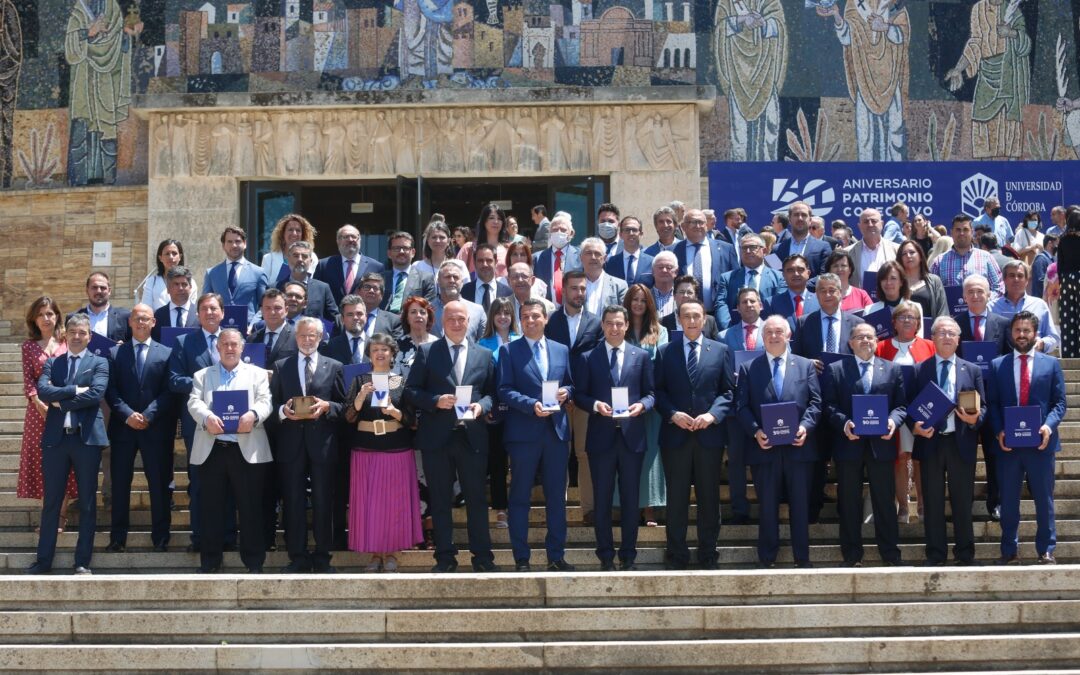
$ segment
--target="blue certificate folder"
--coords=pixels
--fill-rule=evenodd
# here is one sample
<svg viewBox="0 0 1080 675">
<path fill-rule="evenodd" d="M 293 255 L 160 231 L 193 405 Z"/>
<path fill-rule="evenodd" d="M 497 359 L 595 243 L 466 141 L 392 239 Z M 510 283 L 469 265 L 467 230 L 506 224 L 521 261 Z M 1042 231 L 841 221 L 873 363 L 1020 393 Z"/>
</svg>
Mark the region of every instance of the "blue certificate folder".
<svg viewBox="0 0 1080 675">
<path fill-rule="evenodd" d="M 797 404 L 793 402 L 779 402 L 781 403 L 762 404 L 761 409 L 761 423 L 762 429 L 766 435 L 771 446 L 790 445 L 794 440 L 801 420 Z"/>
<path fill-rule="evenodd" d="M 958 285 L 956 286 L 947 286 L 944 288 L 949 309 L 950 314 L 954 315 L 958 313 L 967 311 L 967 307 L 966 302 L 963 297 L 963 287 Z"/>
<path fill-rule="evenodd" d="M 248 309 L 246 305 L 225 305 L 223 309 L 223 318 L 220 325 L 221 329 L 231 328 L 239 330 L 242 334 L 246 336 L 248 323 Z"/>
<path fill-rule="evenodd" d="M 161 329 L 161 344 L 166 347 L 171 349 L 175 347 L 178 339 L 181 336 L 196 332 L 199 329 L 194 327 L 180 327 L 166 326 Z"/>
<path fill-rule="evenodd" d="M 1043 423 L 1041 410 L 1040 406 L 1011 406 L 1004 408 L 1004 436 L 1005 446 L 1011 448 L 1036 448 L 1043 442 L 1039 430 Z"/>
<path fill-rule="evenodd" d="M 242 355 L 242 360 L 246 363 L 262 368 L 266 368 L 266 343 L 255 343 L 245 344 Z"/>
<path fill-rule="evenodd" d="M 862 288 L 870 297 L 875 303 L 878 299 L 876 294 L 877 292 L 877 271 L 868 271 L 863 273 L 862 282 Z"/>
<path fill-rule="evenodd" d="M 971 362 L 979 366 L 985 379 L 990 375 L 991 361 L 999 355 L 997 351 L 997 344 L 993 342 L 979 341 L 964 341 L 961 345 L 961 355 L 963 359 Z"/>
<path fill-rule="evenodd" d="M 853 395 L 852 400 L 852 420 L 854 424 L 854 433 L 859 436 L 882 436 L 888 433 L 889 405 L 888 395 Z"/>
<path fill-rule="evenodd" d="M 887 339 L 893 336 L 892 309 L 886 306 L 867 314 L 862 317 L 865 322 L 873 326 L 877 334 L 879 340 Z"/>
<path fill-rule="evenodd" d="M 733 352 L 734 372 L 736 379 L 744 363 L 749 363 L 766 352 L 759 350 L 739 350 Z"/>
<path fill-rule="evenodd" d="M 346 391 L 348 390 L 354 380 L 361 375 L 372 372 L 372 363 L 361 363 L 359 364 L 348 364 L 344 365 L 343 369 L 344 387 Z"/>
<path fill-rule="evenodd" d="M 236 433 L 240 417 L 249 410 L 247 390 L 217 390 L 212 393 L 212 412 L 223 421 L 224 431 L 228 433 Z"/>
<path fill-rule="evenodd" d="M 943 420 L 955 407 L 955 403 L 936 383 L 930 382 L 910 403 L 907 407 L 907 413 L 912 422 L 922 422 L 923 428 L 933 427 Z"/>
<path fill-rule="evenodd" d="M 119 344 L 97 333 L 91 332 L 91 338 L 88 344 L 87 349 L 94 354 L 109 359 L 111 349 Z"/>
</svg>

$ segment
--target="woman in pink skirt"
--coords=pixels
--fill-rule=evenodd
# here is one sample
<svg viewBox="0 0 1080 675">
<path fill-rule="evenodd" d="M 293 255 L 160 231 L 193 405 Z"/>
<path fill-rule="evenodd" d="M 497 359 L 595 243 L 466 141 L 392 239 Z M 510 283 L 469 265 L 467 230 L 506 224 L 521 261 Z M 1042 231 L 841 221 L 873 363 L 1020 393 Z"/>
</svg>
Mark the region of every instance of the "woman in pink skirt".
<svg viewBox="0 0 1080 675">
<path fill-rule="evenodd" d="M 416 466 L 412 447 L 413 421 L 410 412 L 402 407 L 401 399 L 406 379 L 392 368 L 398 348 L 395 340 L 388 335 L 376 333 L 366 343 L 366 353 L 372 365 L 372 373 L 359 376 L 350 384 L 347 396 L 348 447 L 351 447 L 351 479 L 349 509 L 349 550 L 371 553 L 372 557 L 364 571 L 371 572 L 398 570 L 397 553 L 423 541 Z M 389 375 L 389 391 L 385 405 L 380 407 L 372 376 Z"/>
</svg>

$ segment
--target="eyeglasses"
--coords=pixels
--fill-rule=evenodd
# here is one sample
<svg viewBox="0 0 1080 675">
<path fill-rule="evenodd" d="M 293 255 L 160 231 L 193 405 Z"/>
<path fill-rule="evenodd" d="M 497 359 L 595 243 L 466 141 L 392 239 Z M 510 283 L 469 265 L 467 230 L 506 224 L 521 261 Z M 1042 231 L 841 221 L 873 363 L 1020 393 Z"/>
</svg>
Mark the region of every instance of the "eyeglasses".
<svg viewBox="0 0 1080 675">
<path fill-rule="evenodd" d="M 934 337 L 953 338 L 958 338 L 961 334 L 957 331 L 950 331 L 940 330 L 933 333 Z"/>
<path fill-rule="evenodd" d="M 406 252 L 413 250 L 414 247 L 410 245 L 411 246 L 393 246 L 389 248 L 391 253 Z"/>
<path fill-rule="evenodd" d="M 918 321 L 917 317 L 910 315 L 899 315 L 894 317 L 894 321 L 905 323 L 914 323 Z"/>
<path fill-rule="evenodd" d="M 360 290 L 364 291 L 375 292 L 382 292 L 382 287 L 378 285 L 370 284 L 365 284 L 360 287 Z"/>
</svg>

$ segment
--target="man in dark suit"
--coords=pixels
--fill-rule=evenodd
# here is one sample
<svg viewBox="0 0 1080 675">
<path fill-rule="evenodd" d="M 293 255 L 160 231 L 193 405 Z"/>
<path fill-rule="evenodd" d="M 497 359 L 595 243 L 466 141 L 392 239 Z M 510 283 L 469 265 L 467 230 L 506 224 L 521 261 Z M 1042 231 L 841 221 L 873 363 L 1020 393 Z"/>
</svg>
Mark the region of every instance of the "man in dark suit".
<svg viewBox="0 0 1080 675">
<path fill-rule="evenodd" d="M 190 459 L 196 426 L 187 406 L 187 401 L 192 389 L 194 373 L 218 362 L 219 354 L 215 345 L 220 333 L 220 324 L 223 318 L 223 301 L 220 295 L 213 293 L 205 293 L 197 301 L 199 331 L 179 337 L 171 353 L 169 365 L 170 374 L 169 388 L 177 397 L 177 403 L 180 408 L 181 433 Z M 199 476 L 199 467 L 188 462 L 189 483 L 188 487 L 191 534 L 191 543 L 188 548 L 189 552 L 198 552 L 200 548 L 201 525 L 200 504 L 201 482 Z M 225 546 L 235 546 L 235 509 L 226 509 Z"/>
<path fill-rule="evenodd" d="M 1056 531 L 1054 508 L 1055 455 L 1062 449 L 1058 429 L 1066 414 L 1066 391 L 1060 361 L 1037 350 L 1035 346 L 1039 336 L 1040 318 L 1032 312 L 1020 311 L 1012 317 L 1010 329 L 1015 350 L 996 359 L 992 365 L 990 424 L 998 440 L 1001 493 L 1001 539 L 999 564 L 1019 564 L 1018 549 L 1018 533 L 1022 484 L 1026 477 L 1035 506 L 1037 526 L 1035 538 L 1035 546 L 1039 564 L 1055 564 Z M 1038 430 L 1042 443 L 1036 448 L 1009 448 L 1005 437 L 1004 408 L 1015 406 L 1038 406 L 1042 423 Z"/>
<path fill-rule="evenodd" d="M 383 273 L 386 285 L 386 291 L 381 308 L 400 315 L 402 304 L 406 298 L 417 296 L 425 298 L 429 302 L 434 300 L 436 292 L 434 277 L 431 273 L 411 265 L 415 252 L 415 245 L 412 235 L 403 231 L 398 231 L 391 234 L 388 239 L 388 253 L 389 265 Z"/>
<path fill-rule="evenodd" d="M 149 493 L 152 519 L 151 540 L 156 551 L 165 551 L 170 537 L 171 518 L 169 484 L 171 476 L 173 446 L 176 427 L 174 408 L 175 397 L 169 389 L 169 368 L 170 350 L 150 337 L 154 324 L 153 311 L 149 305 L 139 304 L 134 307 L 130 316 L 132 340 L 115 347 L 112 352 L 112 366 L 106 398 L 112 411 L 109 426 L 112 457 L 110 465 L 113 495 L 109 551 L 120 552 L 125 550 L 129 526 L 130 494 L 136 452 L 140 452 Z"/>
<path fill-rule="evenodd" d="M 356 294 L 343 297 L 340 316 L 342 320 L 342 332 L 332 338 L 320 347 L 321 353 L 340 362 L 345 365 L 352 364 L 358 364 L 364 362 L 367 337 L 362 330 L 366 322 L 366 310 L 362 298 Z"/>
<path fill-rule="evenodd" d="M 320 318 L 336 323 L 338 312 L 337 303 L 334 299 L 329 286 L 325 283 L 309 276 L 308 271 L 312 254 L 311 246 L 308 242 L 301 240 L 290 245 L 287 253 L 290 269 L 290 276 L 276 284 L 276 288 L 284 291 L 286 284 L 291 282 L 303 285 L 306 290 L 306 303 L 303 310 L 303 315 Z"/>
<path fill-rule="evenodd" d="M 679 241 L 676 237 L 676 230 L 675 211 L 668 206 L 662 206 L 655 211 L 653 215 L 654 228 L 657 234 L 657 241 L 645 249 L 645 253 L 655 258 L 657 254 L 663 251 L 672 251 Z"/>
<path fill-rule="evenodd" d="M 359 295 L 365 303 L 365 322 L 363 330 L 366 337 L 379 333 L 389 335 L 395 339 L 400 339 L 403 335 L 403 329 L 399 315 L 386 310 L 380 309 L 384 296 L 385 282 L 381 273 L 372 272 L 364 275 L 359 286 Z"/>
<path fill-rule="evenodd" d="M 332 503 L 336 457 L 338 451 L 336 434 L 345 396 L 341 363 L 318 353 L 324 327 L 319 319 L 304 316 L 295 327 L 299 353 L 277 362 L 275 377 L 271 378 L 271 394 L 277 421 L 275 460 L 282 497 L 286 544 L 290 562 L 282 571 L 288 573 L 316 572 L 331 573 L 337 570 L 331 565 L 332 529 Z M 307 550 L 306 489 L 309 479 L 315 549 L 310 554 Z M 312 397 L 308 411 L 296 411 L 296 397 Z"/>
<path fill-rule="evenodd" d="M 745 287 L 751 287 L 758 291 L 760 297 L 770 297 L 787 287 L 782 274 L 764 264 L 764 243 L 759 235 L 749 234 L 740 241 L 741 267 L 722 274 L 718 282 L 714 311 L 718 329 L 722 331 L 737 319 L 738 292 Z"/>
<path fill-rule="evenodd" d="M 782 317 L 774 315 L 765 320 L 762 330 L 766 353 L 742 366 L 739 373 L 736 400 L 737 415 L 747 439 L 744 446 L 745 462 L 750 465 L 759 506 L 758 560 L 761 567 L 773 567 L 779 547 L 779 506 L 782 494 L 786 492 L 790 515 L 791 542 L 796 566 L 802 568 L 812 567 L 809 556 L 808 517 L 809 504 L 808 487 L 812 465 L 817 457 L 814 431 L 819 422 L 821 411 L 821 398 L 817 375 L 812 362 L 790 352 L 789 343 L 791 332 L 790 324 Z M 762 405 L 780 402 L 795 402 L 800 424 L 790 445 L 771 446 L 762 425 Z"/>
<path fill-rule="evenodd" d="M 560 213 L 553 217 L 549 230 L 549 247 L 534 253 L 534 273 L 537 278 L 545 282 L 547 289 L 547 299 L 559 305 L 562 301 L 563 273 L 582 268 L 579 249 L 571 244 L 574 232 L 569 216 Z"/>
<path fill-rule="evenodd" d="M 330 285 L 335 303 L 339 306 L 343 297 L 357 292 L 360 282 L 364 275 L 372 272 L 381 274 L 385 271 L 383 264 L 375 259 L 360 254 L 360 234 L 358 228 L 347 224 L 338 229 L 336 237 L 339 254 L 321 259 L 316 267 L 313 277 Z"/>
<path fill-rule="evenodd" d="M 803 202 L 796 202 L 790 205 L 788 214 L 791 236 L 776 245 L 774 251 L 781 261 L 787 260 L 790 255 L 796 253 L 801 255 L 807 260 L 810 270 L 810 278 L 816 277 L 823 272 L 825 263 L 832 250 L 830 246 L 823 241 L 811 235 L 810 231 L 811 207 Z"/>
<path fill-rule="evenodd" d="M 28 574 L 45 574 L 51 572 L 55 550 L 58 523 L 69 474 L 73 468 L 78 485 L 80 524 L 74 559 L 74 570 L 77 575 L 89 574 L 96 522 L 97 481 L 102 449 L 108 443 L 100 405 L 109 384 L 109 361 L 87 351 L 91 333 L 90 322 L 85 314 L 77 313 L 66 320 L 67 353 L 48 360 L 37 383 L 39 400 L 49 405 L 43 434 L 41 468 L 44 481 L 44 496 L 36 561 L 26 570 Z"/>
<path fill-rule="evenodd" d="M 986 411 L 986 401 L 983 377 L 979 367 L 957 357 L 960 330 L 956 321 L 949 317 L 938 317 L 933 324 L 932 335 L 936 350 L 935 357 L 924 361 L 916 367 L 916 385 L 913 392 L 916 396 L 933 381 L 955 401 L 960 391 L 975 391 L 979 394 L 980 410 L 970 413 L 958 408 L 932 429 L 924 429 L 921 422 L 907 421 L 915 437 L 912 458 L 920 462 L 923 497 L 927 565 L 944 566 L 948 556 L 945 508 L 945 497 L 947 484 L 955 540 L 954 556 L 959 565 L 971 565 L 974 561 L 975 549 L 972 510 L 979 425 L 983 422 Z"/>
<path fill-rule="evenodd" d="M 896 496 L 894 470 L 896 459 L 895 434 L 906 418 L 906 397 L 902 370 L 900 366 L 876 357 L 877 337 L 874 327 L 868 324 L 858 324 L 852 328 L 848 344 L 855 357 L 831 363 L 823 384 L 824 415 L 834 431 L 833 454 L 837 472 L 841 551 L 846 565 L 853 567 L 861 566 L 863 551 L 861 528 L 863 521 L 863 480 L 864 470 L 868 480 L 873 511 L 876 543 L 882 560 L 888 565 L 898 565 L 902 559 L 898 544 L 899 535 L 895 500 Z M 856 433 L 853 409 L 854 397 L 860 395 L 883 395 L 888 397 L 887 414 L 888 432 L 880 436 L 861 436 Z M 886 410 L 876 410 L 876 415 L 885 416 Z"/>
<path fill-rule="evenodd" d="M 655 365 L 656 407 L 662 419 L 659 440 L 667 487 L 667 549 L 665 559 L 669 569 L 685 569 L 689 561 L 689 550 L 686 542 L 691 482 L 695 487 L 697 506 L 698 562 L 705 570 L 718 568 L 716 546 L 720 525 L 719 485 L 723 450 L 726 439 L 726 420 L 731 411 L 733 392 L 733 376 L 727 347 L 721 343 L 703 338 L 700 332 L 706 315 L 700 302 L 692 300 L 682 303 L 679 312 L 684 337 L 661 347 Z"/>
<path fill-rule="evenodd" d="M 752 228 L 745 223 L 746 213 L 742 208 L 735 207 L 724 212 L 724 226 L 715 229 L 714 237 L 735 247 L 737 257 L 742 264 L 742 251 L 738 249 L 742 238 L 747 235 L 755 234 Z"/>
<path fill-rule="evenodd" d="M 457 567 L 452 518 L 453 482 L 459 480 L 466 507 L 468 534 L 473 570 L 479 572 L 497 571 L 491 547 L 485 489 L 488 455 L 488 429 L 483 417 L 492 410 L 495 381 L 492 352 L 467 339 L 470 314 L 462 302 L 451 301 L 442 309 L 443 338 L 419 347 L 406 382 L 405 399 L 424 415 L 414 441 L 422 452 L 424 471 L 428 479 L 429 507 L 434 526 L 435 554 L 434 572 L 455 572 Z M 458 386 L 471 386 L 471 400 L 458 402 L 455 394 Z"/>
<path fill-rule="evenodd" d="M 91 272 L 86 281 L 86 289 L 88 304 L 66 316 L 69 318 L 76 313 L 84 313 L 89 317 L 92 332 L 105 337 L 114 342 L 126 341 L 132 339 L 128 320 L 130 310 L 111 306 L 111 282 L 109 276 L 104 272 Z"/>
<path fill-rule="evenodd" d="M 734 246 L 724 241 L 708 238 L 706 217 L 700 209 L 688 209 L 683 219 L 682 228 L 686 238 L 675 246 L 674 252 L 678 260 L 680 275 L 692 275 L 701 286 L 701 299 L 710 313 L 715 307 L 720 278 L 725 273 L 739 267 Z"/>
<path fill-rule="evenodd" d="M 277 362 L 297 353 L 295 328 L 286 321 L 287 312 L 285 294 L 277 289 L 268 289 L 264 295 L 261 305 L 262 321 L 257 329 L 252 331 L 247 338 L 248 344 L 261 344 L 266 345 L 265 368 L 271 372 L 275 370 Z"/>
<path fill-rule="evenodd" d="M 661 321 L 661 325 L 666 328 L 669 333 L 683 330 L 679 322 L 679 309 L 683 303 L 692 300 L 704 304 L 701 295 L 701 287 L 697 279 L 688 273 L 676 278 L 674 288 L 675 312 L 664 317 Z M 710 315 L 706 315 L 703 326 L 703 334 L 705 338 L 715 341 L 719 339 L 719 332 L 715 318 Z"/>
<path fill-rule="evenodd" d="M 573 396 L 570 355 L 566 346 L 544 336 L 548 320 L 546 307 L 541 299 L 531 298 L 522 303 L 520 315 L 524 338 L 510 342 L 502 348 L 499 363 L 499 399 L 509 407 L 504 420 L 503 440 L 511 463 L 511 480 L 509 492 L 509 531 L 517 572 L 530 571 L 530 548 L 528 543 L 529 513 L 534 479 L 539 473 L 544 492 L 547 532 L 545 544 L 549 571 L 571 571 L 575 568 L 565 561 L 566 525 L 565 491 L 569 454 L 570 426 L 564 406 Z M 556 394 L 557 410 L 544 407 L 543 386 L 548 381 L 559 382 Z"/>
<path fill-rule="evenodd" d="M 611 276 L 624 280 L 629 285 L 642 282 L 642 277 L 646 274 L 651 272 L 653 257 L 641 250 L 640 239 L 642 232 L 642 226 L 639 220 L 633 216 L 627 216 L 622 219 L 619 228 L 622 245 L 621 250 L 610 257 L 604 265 L 604 271 Z"/>
<path fill-rule="evenodd" d="M 794 333 L 797 320 L 803 316 L 819 309 L 817 298 L 807 287 L 810 276 L 810 267 L 808 261 L 802 255 L 795 253 L 785 259 L 783 263 L 783 274 L 787 288 L 778 292 L 766 300 L 766 308 L 768 315 L 777 314 L 788 318 L 790 327 Z"/>
<path fill-rule="evenodd" d="M 265 272 L 261 268 L 245 258 L 247 244 L 245 231 L 239 227 L 227 226 L 221 236 L 221 241 L 226 257 L 225 261 L 207 270 L 202 287 L 203 294 L 215 293 L 221 296 L 224 304 L 246 306 L 248 311 L 248 323 L 252 322 L 268 283 Z"/>
<path fill-rule="evenodd" d="M 562 290 L 562 307 L 553 312 L 545 329 L 545 336 L 549 339 L 567 346 L 572 369 L 577 369 L 583 365 L 585 355 L 601 342 L 603 334 L 599 318 L 584 309 L 587 278 L 583 270 L 570 270 L 564 275 Z M 593 494 L 585 443 L 590 412 L 576 407 L 571 403 L 569 410 L 573 440 L 573 449 L 577 467 L 577 481 L 579 492 L 579 502 L 586 525 L 592 524 L 594 512 Z"/>
<path fill-rule="evenodd" d="M 151 333 L 151 339 L 160 343 L 162 327 L 174 327 L 195 328 L 199 325 L 196 307 L 191 295 L 192 274 L 188 268 L 177 264 L 166 272 L 166 284 L 171 301 L 154 311 L 154 326 Z"/>
<path fill-rule="evenodd" d="M 654 406 L 654 379 L 649 353 L 624 341 L 629 321 L 628 311 L 618 304 L 604 308 L 601 318 L 605 339 L 585 357 L 580 373 L 576 373 L 575 405 L 590 413 L 586 442 L 595 506 L 596 553 L 603 571 L 615 570 L 615 551 L 612 533 L 613 496 L 617 483 L 624 514 L 621 518 L 621 542 L 618 554 L 623 571 L 636 570 L 638 520 L 635 510 L 639 500 L 640 478 L 646 446 L 645 413 Z M 626 389 L 628 409 L 615 410 L 612 390 L 618 387 Z"/>
<path fill-rule="evenodd" d="M 485 314 L 489 311 L 491 300 L 502 297 L 510 297 L 513 293 L 509 285 L 496 277 L 497 249 L 490 244 L 484 242 L 475 245 L 473 251 L 475 278 L 464 285 L 461 291 L 461 297 L 483 307 Z"/>
</svg>

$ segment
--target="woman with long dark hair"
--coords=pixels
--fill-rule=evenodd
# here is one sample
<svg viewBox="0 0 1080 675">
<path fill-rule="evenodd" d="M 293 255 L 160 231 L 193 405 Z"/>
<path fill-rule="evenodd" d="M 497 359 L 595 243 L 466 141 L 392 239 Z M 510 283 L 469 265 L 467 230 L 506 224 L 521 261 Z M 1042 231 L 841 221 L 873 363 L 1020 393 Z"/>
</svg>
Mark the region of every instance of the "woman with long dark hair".
<svg viewBox="0 0 1080 675">
<path fill-rule="evenodd" d="M 473 249 L 479 243 L 489 243 L 496 248 L 496 275 L 500 277 L 506 277 L 506 267 L 503 263 L 506 257 L 507 247 L 511 240 L 511 236 L 507 226 L 506 214 L 497 204 L 489 203 L 482 209 L 475 228 L 475 239 L 464 246 L 457 254 L 457 258 L 466 264 L 470 273 L 474 272 L 473 261 Z"/>
<path fill-rule="evenodd" d="M 140 284 L 142 290 L 140 303 L 149 305 L 155 310 L 169 303 L 170 299 L 165 276 L 168 271 L 177 265 L 186 265 L 183 246 L 179 240 L 169 238 L 160 242 L 156 254 L 156 267 Z M 196 282 L 192 278 L 191 285 L 191 297 L 195 299 L 198 295 Z"/>
<path fill-rule="evenodd" d="M 924 251 L 918 243 L 912 240 L 906 240 L 899 245 L 896 255 L 896 260 L 903 269 L 911 295 L 911 299 L 920 304 L 925 317 L 945 316 L 951 314 L 941 279 L 936 275 L 929 272 Z"/>
</svg>

